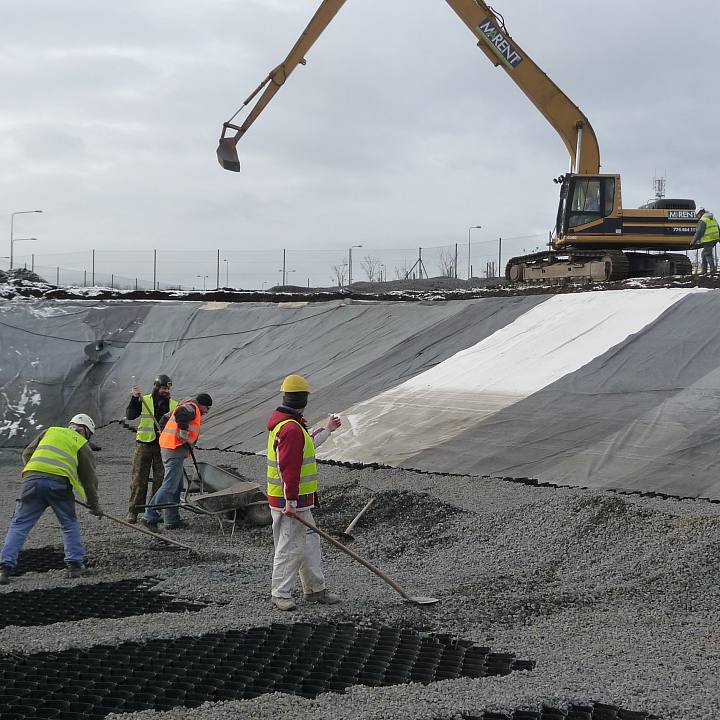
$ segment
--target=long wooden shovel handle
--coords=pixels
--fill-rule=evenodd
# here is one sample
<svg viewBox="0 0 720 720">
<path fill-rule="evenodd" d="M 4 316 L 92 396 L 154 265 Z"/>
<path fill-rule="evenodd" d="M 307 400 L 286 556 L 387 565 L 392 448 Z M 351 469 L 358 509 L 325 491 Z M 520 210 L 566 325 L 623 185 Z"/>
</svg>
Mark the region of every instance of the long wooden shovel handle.
<svg viewBox="0 0 720 720">
<path fill-rule="evenodd" d="M 389 585 L 405 599 L 412 602 L 413 600 L 394 580 L 378 568 L 341 543 L 324 531 L 306 521 L 300 516 L 302 511 L 292 515 L 296 520 L 310 529 L 332 544 L 340 550 L 364 566 L 379 577 Z"/>
<path fill-rule="evenodd" d="M 347 535 L 351 535 L 352 531 L 355 527 L 358 522 L 374 503 L 376 498 L 373 496 L 348 526 L 344 532 Z"/>
<path fill-rule="evenodd" d="M 164 542 L 178 546 L 191 552 L 198 555 L 202 554 L 194 548 L 151 531 L 145 528 L 131 524 L 121 519 L 103 512 L 101 517 L 106 517 L 112 521 L 136 531 L 149 535 Z M 90 509 L 88 505 L 75 498 L 76 503 L 88 509 Z"/>
</svg>

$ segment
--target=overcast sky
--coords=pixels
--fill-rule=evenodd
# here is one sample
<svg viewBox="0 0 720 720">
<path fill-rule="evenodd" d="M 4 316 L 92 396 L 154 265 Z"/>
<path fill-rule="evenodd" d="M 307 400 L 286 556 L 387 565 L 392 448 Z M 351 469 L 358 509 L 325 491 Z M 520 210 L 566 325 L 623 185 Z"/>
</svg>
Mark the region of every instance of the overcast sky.
<svg viewBox="0 0 720 720">
<path fill-rule="evenodd" d="M 391 265 L 414 260 L 416 248 L 467 243 L 469 225 L 484 226 L 472 234 L 474 254 L 499 237 L 545 236 L 556 218 L 557 190 L 551 179 L 567 169 L 568 156 L 559 137 L 502 70 L 494 68 L 475 45 L 475 39 L 444 0 L 349 0 L 239 146 L 242 173 L 223 172 L 214 156 L 221 124 L 288 51 L 320 3 L 314 0 L 128 0 L 122 2 L 25 0 L 0 7 L 0 87 L 2 91 L 0 150 L 0 206 L 7 228 L 0 255 L 8 255 L 10 212 L 39 208 L 44 214 L 16 216 L 15 238 L 38 237 L 37 241 L 15 244 L 16 255 L 38 254 L 45 265 L 86 263 L 90 248 L 98 250 L 98 270 L 152 278 L 152 248 L 160 251 L 160 278 L 188 283 L 197 274 L 208 274 L 208 287 L 215 284 L 214 248 L 220 248 L 231 285 L 257 287 L 278 282 L 282 248 L 287 248 L 290 283 L 330 284 L 330 266 L 343 260 L 351 244 Z M 636 207 L 651 197 L 653 174 L 667 175 L 668 194 L 720 208 L 720 177 L 717 169 L 719 2 L 688 0 L 682 5 L 664 0 L 551 0 L 496 0 L 514 39 L 588 116 L 598 137 L 604 172 L 622 172 L 623 204 Z M 539 240 L 507 242 L 517 252 Z M 385 251 L 407 247 L 404 260 Z M 74 250 L 79 256 L 47 256 Z"/>
</svg>

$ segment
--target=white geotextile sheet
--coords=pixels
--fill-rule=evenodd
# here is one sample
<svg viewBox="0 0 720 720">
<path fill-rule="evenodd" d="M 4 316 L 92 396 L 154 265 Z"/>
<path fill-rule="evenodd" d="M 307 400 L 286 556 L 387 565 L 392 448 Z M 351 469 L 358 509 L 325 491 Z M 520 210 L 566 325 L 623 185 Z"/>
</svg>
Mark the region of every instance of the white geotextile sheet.
<svg viewBox="0 0 720 720">
<path fill-rule="evenodd" d="M 558 295 L 530 309 L 514 321 L 473 346 L 459 352 L 430 369 L 387 391 L 345 409 L 341 414 L 344 424 L 323 447 L 318 456 L 342 461 L 398 464 L 415 454 L 446 442 L 493 415 L 573 373 L 651 323 L 676 303 L 691 294 L 705 291 L 697 289 L 611 291 Z"/>
</svg>

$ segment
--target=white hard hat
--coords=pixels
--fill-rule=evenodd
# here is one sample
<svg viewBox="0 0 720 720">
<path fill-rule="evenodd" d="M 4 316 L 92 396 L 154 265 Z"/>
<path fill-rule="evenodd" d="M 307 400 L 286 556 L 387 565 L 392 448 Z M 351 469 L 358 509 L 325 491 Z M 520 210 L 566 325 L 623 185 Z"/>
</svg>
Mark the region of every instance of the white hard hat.
<svg viewBox="0 0 720 720">
<path fill-rule="evenodd" d="M 70 419 L 70 423 L 83 426 L 89 430 L 91 434 L 94 434 L 96 428 L 95 423 L 92 418 L 88 414 L 80 413 L 75 415 Z"/>
</svg>

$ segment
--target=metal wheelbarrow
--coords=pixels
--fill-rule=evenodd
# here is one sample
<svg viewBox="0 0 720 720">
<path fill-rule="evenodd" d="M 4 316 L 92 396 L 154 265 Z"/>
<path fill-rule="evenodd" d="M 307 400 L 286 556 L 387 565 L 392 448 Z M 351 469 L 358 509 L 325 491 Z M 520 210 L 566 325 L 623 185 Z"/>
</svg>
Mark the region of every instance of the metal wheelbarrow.
<svg viewBox="0 0 720 720">
<path fill-rule="evenodd" d="M 192 503 L 205 513 L 217 515 L 222 529 L 222 520 L 220 516 L 232 513 L 233 533 L 238 519 L 256 527 L 273 523 L 266 495 L 262 491 L 257 483 L 206 462 L 198 462 L 198 469 L 201 474 L 203 488 L 207 491 L 193 496 Z"/>
</svg>

